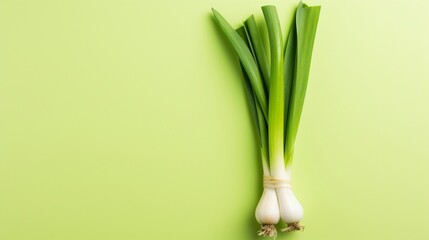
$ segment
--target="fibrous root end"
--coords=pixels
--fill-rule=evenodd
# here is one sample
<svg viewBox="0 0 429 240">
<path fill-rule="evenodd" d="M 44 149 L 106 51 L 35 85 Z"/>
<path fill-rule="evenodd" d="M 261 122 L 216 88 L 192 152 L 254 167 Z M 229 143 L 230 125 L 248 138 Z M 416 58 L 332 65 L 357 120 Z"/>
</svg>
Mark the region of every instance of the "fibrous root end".
<svg viewBox="0 0 429 240">
<path fill-rule="evenodd" d="M 276 238 L 277 236 L 277 231 L 275 227 L 275 225 L 269 224 L 263 224 L 262 226 L 261 224 L 261 228 L 258 232 L 258 236 L 267 237 L 271 237 Z"/>
<path fill-rule="evenodd" d="M 291 223 L 287 224 L 287 227 L 283 229 L 280 230 L 283 232 L 287 232 L 302 231 L 304 230 L 304 226 L 300 225 L 299 222 L 295 222 L 297 223 Z"/>
</svg>

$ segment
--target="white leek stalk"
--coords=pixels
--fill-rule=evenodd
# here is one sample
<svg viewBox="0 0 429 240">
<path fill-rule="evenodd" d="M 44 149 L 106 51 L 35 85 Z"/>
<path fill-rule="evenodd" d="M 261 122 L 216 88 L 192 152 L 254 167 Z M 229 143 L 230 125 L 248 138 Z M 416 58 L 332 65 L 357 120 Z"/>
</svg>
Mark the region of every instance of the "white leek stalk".
<svg viewBox="0 0 429 240">
<path fill-rule="evenodd" d="M 300 225 L 300 221 L 303 219 L 304 213 L 303 208 L 290 187 L 288 188 L 278 188 L 277 191 L 278 197 L 279 199 L 280 213 L 282 221 L 287 224 L 286 228 L 282 229 L 282 231 L 291 231 L 302 230 L 303 226 Z M 291 169 L 287 168 L 285 171 L 284 179 L 290 181 L 291 177 Z"/>
<path fill-rule="evenodd" d="M 280 220 L 280 213 L 278 201 L 276 192 L 275 188 L 269 187 L 264 186 L 263 192 L 259 202 L 256 208 L 255 215 L 257 221 L 261 224 L 261 228 L 258 233 L 259 236 L 270 237 L 276 237 L 277 233 L 275 226 Z M 265 158 L 264 154 L 262 154 L 263 162 L 263 168 L 264 176 L 270 176 L 268 162 Z M 261 149 L 261 152 L 264 152 L 264 149 Z"/>
</svg>

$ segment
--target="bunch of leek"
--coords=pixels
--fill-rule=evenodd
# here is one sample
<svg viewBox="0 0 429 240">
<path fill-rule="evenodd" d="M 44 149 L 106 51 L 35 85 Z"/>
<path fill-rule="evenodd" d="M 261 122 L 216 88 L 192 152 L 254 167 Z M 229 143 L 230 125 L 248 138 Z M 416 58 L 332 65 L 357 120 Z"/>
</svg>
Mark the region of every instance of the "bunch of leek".
<svg viewBox="0 0 429 240">
<path fill-rule="evenodd" d="M 295 140 L 303 107 L 308 80 L 313 47 L 320 10 L 320 6 L 314 6 L 310 7 L 300 1 L 297 7 L 287 36 L 287 40 L 284 45 L 281 27 L 276 8 L 272 6 L 263 6 L 262 9 L 268 33 L 270 52 L 266 52 L 262 36 L 263 32 L 258 28 L 253 15 L 248 18 L 241 27 L 235 30 L 216 10 L 212 9 L 215 21 L 233 46 L 239 58 L 252 115 L 257 130 L 264 177 L 264 190 L 256 209 L 255 217 L 261 225 L 261 230 L 257 233 L 262 236 L 276 237 L 277 233 L 275 225 L 281 220 L 288 225 L 281 231 L 292 231 L 304 229 L 300 224 L 303 217 L 303 208 L 295 196 L 291 188 L 290 182 Z"/>
</svg>

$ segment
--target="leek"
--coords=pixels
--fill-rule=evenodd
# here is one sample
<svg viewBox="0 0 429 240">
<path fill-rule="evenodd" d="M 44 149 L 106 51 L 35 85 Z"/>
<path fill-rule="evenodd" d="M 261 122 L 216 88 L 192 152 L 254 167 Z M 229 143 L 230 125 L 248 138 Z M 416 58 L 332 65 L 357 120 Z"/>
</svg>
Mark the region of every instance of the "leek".
<svg viewBox="0 0 429 240">
<path fill-rule="evenodd" d="M 300 224 L 303 217 L 303 209 L 293 192 L 290 185 L 291 175 L 291 166 L 293 159 L 295 141 L 302 112 L 309 75 L 311 59 L 320 10 L 320 6 L 310 7 L 300 1 L 295 12 L 295 17 L 290 25 L 287 37 L 284 43 L 276 7 L 272 6 L 263 6 L 262 10 L 267 28 L 269 40 L 270 58 L 269 60 L 261 37 L 262 33 L 257 27 L 256 21 L 253 15 L 248 18 L 241 27 L 235 30 L 216 10 L 212 9 L 216 22 L 234 48 L 239 58 L 251 114 L 257 134 L 264 177 L 264 189 L 260 200 L 256 208 L 255 217 L 261 225 L 259 235 L 275 237 L 277 233 L 275 225 L 281 220 L 288 225 L 282 231 L 292 231 L 304 229 Z"/>
</svg>

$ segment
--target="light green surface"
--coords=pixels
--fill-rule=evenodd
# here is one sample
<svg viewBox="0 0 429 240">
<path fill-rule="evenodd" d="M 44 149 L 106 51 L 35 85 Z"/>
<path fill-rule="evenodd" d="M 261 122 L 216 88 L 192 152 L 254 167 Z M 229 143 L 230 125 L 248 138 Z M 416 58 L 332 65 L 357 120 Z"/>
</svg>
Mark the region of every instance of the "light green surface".
<svg viewBox="0 0 429 240">
<path fill-rule="evenodd" d="M 292 1 L 186 1 L 88 0 L 84 1 L 0 0 L 0 240 L 82 240 L 187 239 L 226 240 L 253 239 L 258 227 L 252 215 L 260 194 L 260 162 L 237 61 L 210 16 L 210 7 L 215 7 L 233 24 L 253 13 L 261 14 L 259 7 L 266 3 L 276 4 L 285 23 Z M 429 132 L 429 4 L 428 0 L 404 1 L 375 1 L 329 0 L 308 3 L 321 3 L 322 7 L 306 101 L 296 145 L 293 182 L 296 194 L 305 208 L 305 232 L 282 235 L 277 239 L 348 240 L 429 239 Z"/>
</svg>

